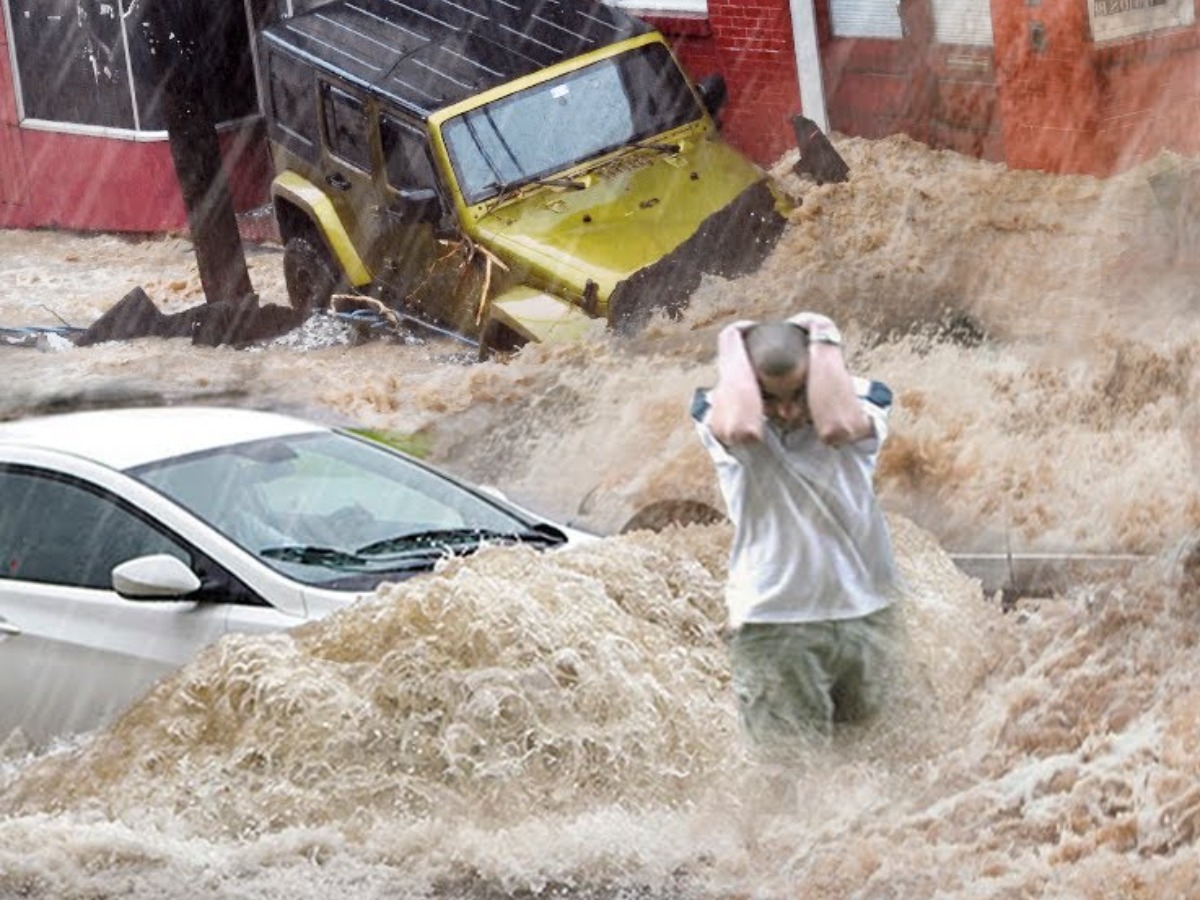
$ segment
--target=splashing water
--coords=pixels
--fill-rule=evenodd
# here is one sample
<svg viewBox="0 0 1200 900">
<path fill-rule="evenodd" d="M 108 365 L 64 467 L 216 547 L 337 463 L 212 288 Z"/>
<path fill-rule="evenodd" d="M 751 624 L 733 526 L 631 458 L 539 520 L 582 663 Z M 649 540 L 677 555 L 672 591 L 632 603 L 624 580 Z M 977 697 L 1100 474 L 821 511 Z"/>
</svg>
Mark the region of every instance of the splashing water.
<svg viewBox="0 0 1200 900">
<path fill-rule="evenodd" d="M 53 353 L 1 347 L 10 416 L 65 400 L 102 402 L 115 396 L 209 397 L 428 435 L 434 461 L 553 516 L 610 533 L 656 499 L 718 500 L 711 472 L 685 415 L 692 389 L 712 381 L 715 334 L 725 322 L 816 309 L 835 316 L 850 340 L 851 367 L 890 383 L 898 402 L 877 478 L 904 577 L 909 666 L 896 704 L 880 722 L 788 769 L 769 769 L 749 756 L 738 731 L 720 632 L 727 524 L 633 532 L 553 554 L 496 547 L 284 635 L 226 638 L 154 689 L 109 729 L 32 758 L 11 747 L 0 776 L 0 896 L 472 897 L 1166 897 L 1198 892 L 1200 707 L 1190 675 L 1199 664 L 1200 596 L 1186 540 L 1199 523 L 1196 264 L 1148 186 L 1149 166 L 1106 181 L 1011 171 L 898 139 L 837 142 L 853 173 L 850 183 L 817 187 L 792 177 L 786 157 L 774 171 L 802 202 L 765 269 L 739 281 L 705 280 L 680 322 L 655 321 L 638 338 L 526 349 L 509 361 L 474 364 L 448 342 L 276 345 L 249 352 L 149 339 Z M 172 313 L 200 300 L 187 242 L 0 232 L 0 323 L 87 324 L 135 285 Z M 1143 552 L 1157 557 L 1120 582 L 1088 584 L 1006 615 L 947 559 L 947 547 Z M 277 252 L 252 254 L 250 274 L 264 302 L 284 302 Z"/>
</svg>

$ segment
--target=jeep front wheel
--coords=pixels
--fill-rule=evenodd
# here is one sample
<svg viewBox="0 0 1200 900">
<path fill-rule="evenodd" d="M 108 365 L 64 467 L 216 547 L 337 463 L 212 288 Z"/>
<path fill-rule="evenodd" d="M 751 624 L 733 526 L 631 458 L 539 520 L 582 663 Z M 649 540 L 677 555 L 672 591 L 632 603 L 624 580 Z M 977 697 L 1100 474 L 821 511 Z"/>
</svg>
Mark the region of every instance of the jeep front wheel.
<svg viewBox="0 0 1200 900">
<path fill-rule="evenodd" d="M 328 308 L 339 281 L 339 277 L 327 251 L 323 247 L 315 246 L 309 238 L 295 237 L 286 242 L 283 261 L 285 283 L 290 304 L 297 312 L 310 313 Z"/>
</svg>

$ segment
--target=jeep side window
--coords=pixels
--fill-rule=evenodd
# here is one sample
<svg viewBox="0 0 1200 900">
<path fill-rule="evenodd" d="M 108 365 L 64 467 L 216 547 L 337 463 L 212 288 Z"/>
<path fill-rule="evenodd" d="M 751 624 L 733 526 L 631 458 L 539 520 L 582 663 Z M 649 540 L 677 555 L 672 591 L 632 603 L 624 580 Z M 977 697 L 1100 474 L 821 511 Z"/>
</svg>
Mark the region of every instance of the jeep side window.
<svg viewBox="0 0 1200 900">
<path fill-rule="evenodd" d="M 325 135 L 327 146 L 336 156 L 358 168 L 368 172 L 371 168 L 371 164 L 368 121 L 363 102 L 350 94 L 326 83 L 322 83 L 321 87 L 325 124 Z"/>
<path fill-rule="evenodd" d="M 380 135 L 388 184 L 394 188 L 436 188 L 437 178 L 428 153 L 425 139 L 418 131 L 393 117 L 383 114 L 379 118 Z"/>
<path fill-rule="evenodd" d="M 308 159 L 314 158 L 317 136 L 317 120 L 313 97 L 314 82 L 311 70 L 291 59 L 273 51 L 269 56 L 269 87 L 274 136 L 281 143 Z"/>
</svg>

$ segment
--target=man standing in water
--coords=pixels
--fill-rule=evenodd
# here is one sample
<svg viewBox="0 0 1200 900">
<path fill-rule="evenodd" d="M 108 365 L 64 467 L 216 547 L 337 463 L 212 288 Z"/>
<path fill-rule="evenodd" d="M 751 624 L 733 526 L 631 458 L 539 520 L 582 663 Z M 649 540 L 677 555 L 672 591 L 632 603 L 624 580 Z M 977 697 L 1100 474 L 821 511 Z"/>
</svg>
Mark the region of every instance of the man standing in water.
<svg viewBox="0 0 1200 900">
<path fill-rule="evenodd" d="M 735 323 L 719 334 L 717 387 L 697 391 L 692 411 L 702 441 L 713 458 L 726 506 L 735 528 L 726 590 L 733 683 L 742 722 L 753 743 L 773 757 L 795 753 L 813 737 L 829 737 L 836 723 L 863 721 L 879 710 L 892 675 L 897 631 L 896 613 L 892 607 L 895 572 L 889 533 L 872 485 L 876 459 L 886 433 L 891 392 L 884 384 L 851 377 L 843 360 L 840 332 L 829 318 L 806 311 L 784 322 Z"/>
</svg>

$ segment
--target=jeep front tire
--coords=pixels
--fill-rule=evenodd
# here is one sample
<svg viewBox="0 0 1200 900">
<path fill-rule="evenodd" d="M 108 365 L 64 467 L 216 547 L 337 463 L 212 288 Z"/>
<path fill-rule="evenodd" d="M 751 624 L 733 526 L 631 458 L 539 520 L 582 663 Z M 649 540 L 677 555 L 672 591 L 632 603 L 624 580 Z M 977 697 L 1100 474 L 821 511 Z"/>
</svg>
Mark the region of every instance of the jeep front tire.
<svg viewBox="0 0 1200 900">
<path fill-rule="evenodd" d="M 297 312 L 309 314 L 316 311 L 328 309 L 333 295 L 339 283 L 339 276 L 329 254 L 323 246 L 317 246 L 307 237 L 295 237 L 288 240 L 284 249 L 283 264 L 285 283 L 290 304 Z"/>
</svg>

